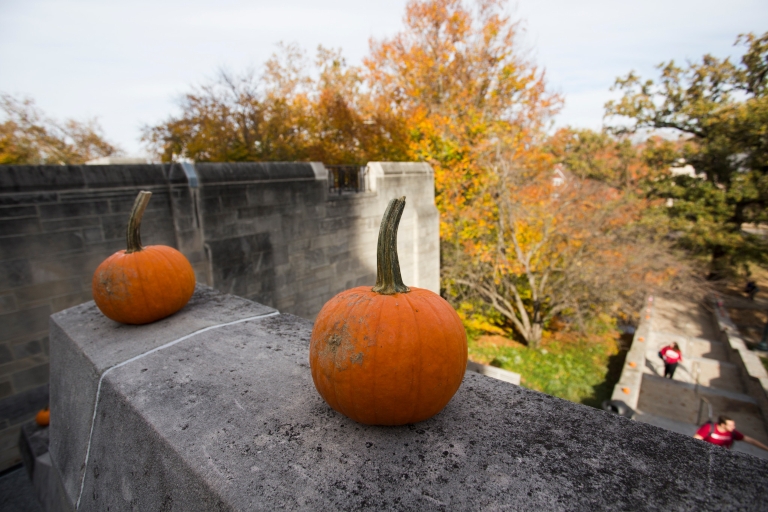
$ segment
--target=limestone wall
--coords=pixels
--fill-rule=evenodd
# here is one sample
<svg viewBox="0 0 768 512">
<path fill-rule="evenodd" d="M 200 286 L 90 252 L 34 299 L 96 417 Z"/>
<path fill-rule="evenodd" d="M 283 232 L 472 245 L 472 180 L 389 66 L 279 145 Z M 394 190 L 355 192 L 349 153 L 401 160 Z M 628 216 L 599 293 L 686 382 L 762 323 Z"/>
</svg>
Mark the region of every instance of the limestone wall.
<svg viewBox="0 0 768 512">
<path fill-rule="evenodd" d="M 19 425 L 48 402 L 48 317 L 53 313 L 89 300 L 93 270 L 108 256 L 125 247 L 125 224 L 138 190 L 154 192 L 141 228 L 144 245 L 162 244 L 178 248 L 191 260 L 199 282 L 312 320 L 327 299 L 346 288 L 375 282 L 375 249 L 379 223 L 389 198 L 407 195 L 407 204 L 399 232 L 400 259 L 406 284 L 439 290 L 439 239 L 432 170 L 427 164 L 371 163 L 368 167 L 369 192 L 328 196 L 327 171 L 321 163 L 244 163 L 240 164 L 65 166 L 0 166 L 0 470 L 18 461 Z"/>
<path fill-rule="evenodd" d="M 327 192 L 327 179 L 322 165 L 295 164 L 289 173 L 279 167 L 268 167 L 264 164 L 200 164 L 196 166 L 200 184 L 200 206 L 203 228 L 204 248 L 210 267 L 199 279 L 222 291 L 251 299 L 312 320 L 328 299 L 342 290 L 375 282 L 376 245 L 381 217 L 390 198 L 406 195 L 407 203 L 400 227 L 398 241 L 403 278 L 407 284 L 439 291 L 439 246 L 438 215 L 434 202 L 434 188 L 431 168 L 425 164 L 370 163 L 371 192 L 330 196 Z"/>
</svg>

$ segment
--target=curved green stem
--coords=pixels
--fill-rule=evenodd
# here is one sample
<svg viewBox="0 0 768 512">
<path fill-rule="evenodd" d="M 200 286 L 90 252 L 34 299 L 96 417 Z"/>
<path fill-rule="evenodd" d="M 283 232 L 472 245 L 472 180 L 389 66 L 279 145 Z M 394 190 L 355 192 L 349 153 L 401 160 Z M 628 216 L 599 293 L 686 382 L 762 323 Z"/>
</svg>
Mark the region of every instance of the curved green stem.
<svg viewBox="0 0 768 512">
<path fill-rule="evenodd" d="M 128 254 L 140 251 L 144 248 L 141 246 L 140 227 L 142 218 L 152 194 L 151 192 L 145 191 L 140 191 L 136 199 L 131 212 L 127 228 L 126 239 L 127 248 L 125 253 Z"/>
<path fill-rule="evenodd" d="M 411 290 L 402 282 L 397 251 L 397 232 L 405 204 L 405 196 L 390 201 L 383 217 L 380 228 L 377 250 L 377 278 L 376 285 L 371 289 L 378 294 L 391 295 L 398 293 L 406 293 Z"/>
</svg>

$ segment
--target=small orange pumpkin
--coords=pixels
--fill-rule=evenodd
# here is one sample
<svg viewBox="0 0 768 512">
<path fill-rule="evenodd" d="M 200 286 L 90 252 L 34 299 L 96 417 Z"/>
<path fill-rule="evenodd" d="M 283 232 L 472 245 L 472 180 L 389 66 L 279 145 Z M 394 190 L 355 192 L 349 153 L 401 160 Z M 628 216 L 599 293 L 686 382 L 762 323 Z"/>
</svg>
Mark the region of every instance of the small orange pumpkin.
<svg viewBox="0 0 768 512">
<path fill-rule="evenodd" d="M 49 425 L 50 421 L 50 411 L 48 407 L 43 408 L 45 409 L 40 410 L 37 414 L 35 418 L 37 425 L 44 427 Z"/>
<path fill-rule="evenodd" d="M 378 425 L 401 425 L 426 420 L 441 411 L 457 391 L 463 379 L 467 361 L 467 341 L 463 326 L 455 310 L 440 296 L 428 290 L 408 287 L 402 283 L 396 245 L 397 230 L 405 204 L 405 197 L 390 201 L 380 227 L 377 257 L 377 284 L 372 288 L 363 286 L 341 292 L 326 303 L 317 317 L 310 340 L 310 366 L 314 383 L 321 396 L 335 410 L 360 423 Z"/>
<path fill-rule="evenodd" d="M 140 236 L 140 223 L 152 193 L 142 190 L 137 197 L 130 216 L 127 231 L 127 249 L 115 253 L 99 265 L 94 274 L 92 282 L 92 292 L 96 304 L 103 314 L 114 321 L 129 324 L 146 324 L 162 319 L 178 311 L 185 306 L 193 294 L 195 286 L 195 274 L 186 257 L 174 248 L 159 245 L 142 247 Z"/>
</svg>

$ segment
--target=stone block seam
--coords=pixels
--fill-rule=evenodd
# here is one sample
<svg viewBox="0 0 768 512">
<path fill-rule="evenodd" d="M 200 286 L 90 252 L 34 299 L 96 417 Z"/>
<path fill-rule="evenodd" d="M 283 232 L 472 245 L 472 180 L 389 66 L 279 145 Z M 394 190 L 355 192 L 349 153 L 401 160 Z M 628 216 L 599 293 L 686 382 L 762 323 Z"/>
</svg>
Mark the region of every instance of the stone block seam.
<svg viewBox="0 0 768 512">
<path fill-rule="evenodd" d="M 258 315 L 216 325 L 206 327 L 172 341 L 126 360 L 111 367 L 105 370 L 99 378 L 94 406 L 94 409 L 86 452 L 84 463 L 84 468 L 77 500 L 75 510 L 79 509 L 87 471 L 93 434 L 102 384 L 105 377 L 110 371 L 116 369 L 166 348 L 170 347 L 199 334 L 220 328 L 246 322 L 270 317 L 280 315 L 279 311 Z"/>
</svg>

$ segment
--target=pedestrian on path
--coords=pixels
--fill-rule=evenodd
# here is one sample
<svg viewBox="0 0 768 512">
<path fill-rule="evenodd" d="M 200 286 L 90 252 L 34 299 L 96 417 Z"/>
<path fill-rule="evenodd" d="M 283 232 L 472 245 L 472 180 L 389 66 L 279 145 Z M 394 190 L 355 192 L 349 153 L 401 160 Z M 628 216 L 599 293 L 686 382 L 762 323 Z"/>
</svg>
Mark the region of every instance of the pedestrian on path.
<svg viewBox="0 0 768 512">
<path fill-rule="evenodd" d="M 734 441 L 742 441 L 762 449 L 768 451 L 768 446 L 755 439 L 745 435 L 736 430 L 736 425 L 734 420 L 727 416 L 723 415 L 718 417 L 718 421 L 716 425 L 711 421 L 701 426 L 694 436 L 694 438 L 720 446 L 731 449 Z"/>
<path fill-rule="evenodd" d="M 682 362 L 682 355 L 679 346 L 675 341 L 670 345 L 666 346 L 659 351 L 659 356 L 663 359 L 665 367 L 664 377 L 672 379 L 678 364 L 678 363 Z"/>
<path fill-rule="evenodd" d="M 745 291 L 748 295 L 750 300 L 754 302 L 755 296 L 759 290 L 759 288 L 756 283 L 755 281 L 751 280 L 749 282 L 748 280 L 746 287 L 745 286 Z"/>
</svg>

